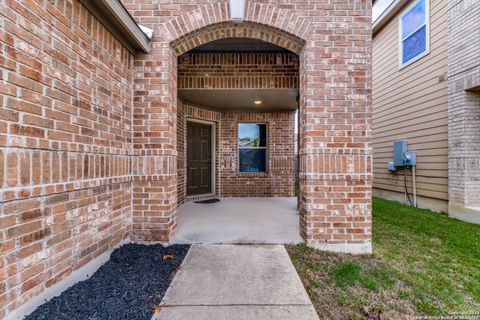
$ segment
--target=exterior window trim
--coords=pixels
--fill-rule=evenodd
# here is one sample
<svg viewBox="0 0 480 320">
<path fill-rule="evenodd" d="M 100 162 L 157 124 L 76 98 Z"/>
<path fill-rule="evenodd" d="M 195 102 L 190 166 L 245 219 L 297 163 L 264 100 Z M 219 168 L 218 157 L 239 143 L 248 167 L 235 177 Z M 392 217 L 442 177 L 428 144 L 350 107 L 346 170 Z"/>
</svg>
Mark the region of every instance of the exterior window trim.
<svg viewBox="0 0 480 320">
<path fill-rule="evenodd" d="M 398 40 L 399 48 L 399 70 L 404 68 L 417 61 L 430 53 L 430 0 L 425 0 L 425 22 L 406 36 L 402 38 L 402 23 L 403 17 L 411 11 L 421 0 L 416 0 L 404 10 L 400 15 L 398 21 L 399 30 L 398 34 L 399 42 Z M 426 48 L 424 52 L 404 63 L 403 62 L 403 43 L 406 39 L 424 26 L 425 26 L 426 40 Z"/>
<path fill-rule="evenodd" d="M 269 140 L 268 136 L 269 134 L 269 128 L 268 123 L 264 122 L 238 122 L 237 125 L 237 148 L 238 162 L 237 169 L 239 174 L 250 174 L 248 175 L 254 174 L 252 175 L 259 174 L 264 174 L 268 173 L 268 148 Z M 240 147 L 239 142 L 239 128 L 241 124 L 264 124 L 265 126 L 265 147 Z M 246 171 L 240 171 L 240 150 L 243 149 L 265 149 L 265 171 L 250 172 Z"/>
</svg>

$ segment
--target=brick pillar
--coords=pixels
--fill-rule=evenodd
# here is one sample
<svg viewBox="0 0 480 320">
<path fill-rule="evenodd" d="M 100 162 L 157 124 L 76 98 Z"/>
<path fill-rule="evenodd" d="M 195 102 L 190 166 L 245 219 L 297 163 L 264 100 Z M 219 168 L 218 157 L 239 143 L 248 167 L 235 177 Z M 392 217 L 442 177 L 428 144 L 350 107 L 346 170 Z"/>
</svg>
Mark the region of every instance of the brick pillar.
<svg viewBox="0 0 480 320">
<path fill-rule="evenodd" d="M 155 39 L 155 48 L 146 56 L 139 57 L 135 64 L 136 70 L 134 98 L 135 102 L 133 129 L 134 133 L 133 142 L 134 149 L 133 166 L 133 215 L 132 240 L 137 242 L 150 241 L 168 241 L 176 228 L 177 184 L 177 177 L 176 148 L 177 140 L 176 83 L 176 56 L 166 42 L 161 43 L 161 39 Z"/>
<path fill-rule="evenodd" d="M 152 42 L 152 51 L 147 55 L 137 55 L 135 63 L 134 88 L 133 141 L 134 156 L 132 162 L 133 188 L 133 211 L 132 240 L 138 242 L 169 241 L 176 228 L 177 188 L 177 82 L 176 74 L 178 53 L 172 49 L 172 42 L 193 31 L 209 24 L 215 24 L 226 20 L 228 9 L 226 3 L 222 1 L 205 4 L 194 1 L 174 4 L 166 2 L 153 4 L 150 0 L 121 1 L 139 23 L 155 30 Z"/>
<path fill-rule="evenodd" d="M 472 36 L 480 31 L 480 22 L 478 16 L 480 5 L 478 1 L 461 0 L 448 2 L 448 107 L 449 121 L 448 125 L 449 161 L 449 214 L 457 218 L 471 222 L 480 223 L 480 88 L 480 38 Z"/>
<path fill-rule="evenodd" d="M 300 191 L 299 207 L 301 218 L 301 234 L 309 245 L 323 250 L 356 253 L 368 253 L 372 252 L 371 241 L 371 209 L 372 159 L 370 143 L 371 131 L 371 99 L 370 95 L 371 85 L 371 78 L 369 35 L 365 32 L 362 37 L 365 45 L 355 48 L 358 55 L 364 57 L 357 65 L 347 66 L 347 59 L 336 59 L 336 63 L 332 63 L 331 59 L 335 56 L 335 52 L 342 52 L 348 57 L 349 48 L 333 47 L 318 46 L 318 41 L 308 41 L 301 55 L 300 104 Z"/>
</svg>

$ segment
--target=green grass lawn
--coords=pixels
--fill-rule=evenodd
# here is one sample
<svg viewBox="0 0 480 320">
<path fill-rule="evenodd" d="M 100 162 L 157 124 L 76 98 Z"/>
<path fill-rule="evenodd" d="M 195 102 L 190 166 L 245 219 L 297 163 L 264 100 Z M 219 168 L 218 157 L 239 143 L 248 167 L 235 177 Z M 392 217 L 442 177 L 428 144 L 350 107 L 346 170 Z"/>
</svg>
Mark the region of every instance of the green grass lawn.
<svg viewBox="0 0 480 320">
<path fill-rule="evenodd" d="M 374 254 L 370 256 L 364 255 L 358 256 L 326 253 L 309 248 L 305 245 L 287 246 L 290 255 L 321 319 L 366 319 L 381 315 L 381 319 L 403 319 L 426 315 L 443 315 L 455 312 L 477 312 L 480 320 L 480 225 L 469 224 L 428 210 L 419 209 L 378 198 L 373 199 L 373 234 Z"/>
</svg>

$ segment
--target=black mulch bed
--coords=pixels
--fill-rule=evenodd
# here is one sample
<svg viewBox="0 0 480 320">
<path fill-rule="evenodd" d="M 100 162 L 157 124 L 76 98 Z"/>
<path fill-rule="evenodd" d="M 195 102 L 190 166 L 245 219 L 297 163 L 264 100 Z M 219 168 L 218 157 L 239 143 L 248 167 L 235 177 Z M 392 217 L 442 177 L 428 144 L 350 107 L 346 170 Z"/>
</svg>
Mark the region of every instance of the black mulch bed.
<svg viewBox="0 0 480 320">
<path fill-rule="evenodd" d="M 42 305 L 26 318 L 26 320 L 53 320 L 66 319 L 70 320 L 77 319 L 101 320 L 108 319 L 116 320 L 127 319 L 137 320 L 141 319 L 150 320 L 154 313 L 154 307 L 159 304 L 169 285 L 177 269 L 180 265 L 189 249 L 189 245 L 176 245 L 165 247 L 154 245 L 127 244 L 115 250 L 112 254 L 110 260 L 101 267 L 87 280 L 80 282 L 68 289 L 59 296 Z"/>
</svg>

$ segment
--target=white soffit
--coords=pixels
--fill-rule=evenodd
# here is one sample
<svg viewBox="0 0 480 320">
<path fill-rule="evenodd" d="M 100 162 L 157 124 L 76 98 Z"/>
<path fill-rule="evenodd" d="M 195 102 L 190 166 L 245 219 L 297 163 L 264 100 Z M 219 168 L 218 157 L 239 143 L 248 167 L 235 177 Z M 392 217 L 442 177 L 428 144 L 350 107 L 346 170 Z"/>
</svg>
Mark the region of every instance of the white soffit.
<svg viewBox="0 0 480 320">
<path fill-rule="evenodd" d="M 407 4 L 411 0 L 378 0 L 374 5 L 372 11 L 372 30 L 374 34 L 384 25 L 398 13 L 403 6 Z"/>
<path fill-rule="evenodd" d="M 375 23 L 378 18 L 383 14 L 394 1 L 395 0 L 377 0 L 374 4 L 372 10 L 372 23 Z"/>
<path fill-rule="evenodd" d="M 230 16 L 232 20 L 243 20 L 245 16 L 245 0 L 230 0 Z"/>
</svg>

